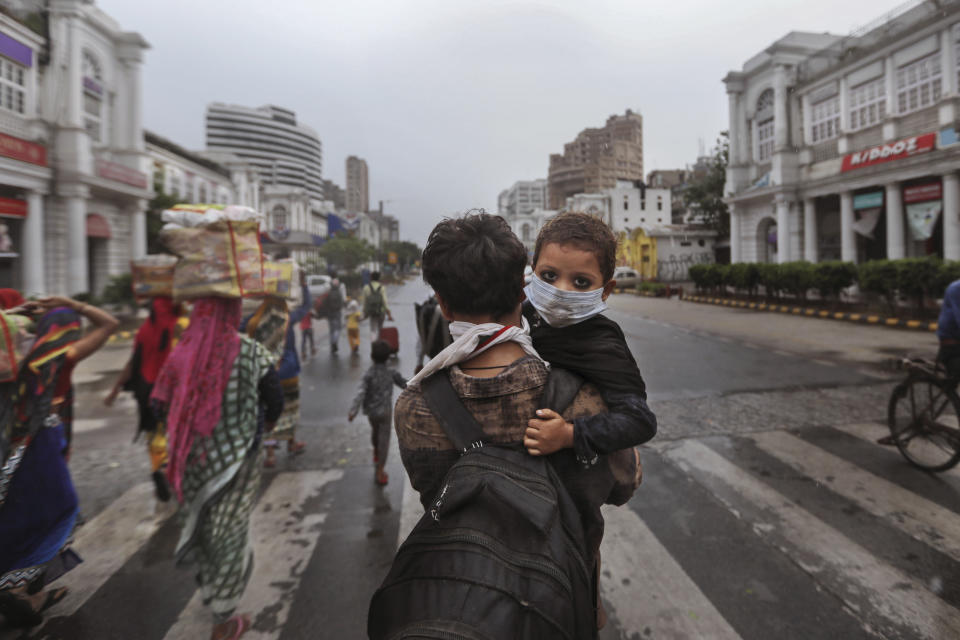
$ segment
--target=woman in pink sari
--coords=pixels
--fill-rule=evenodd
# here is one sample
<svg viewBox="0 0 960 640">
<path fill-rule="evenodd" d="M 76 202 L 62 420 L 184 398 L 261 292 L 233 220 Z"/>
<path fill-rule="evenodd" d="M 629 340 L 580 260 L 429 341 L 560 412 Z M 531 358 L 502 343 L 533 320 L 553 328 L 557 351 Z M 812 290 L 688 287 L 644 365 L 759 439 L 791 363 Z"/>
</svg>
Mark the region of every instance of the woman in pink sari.
<svg viewBox="0 0 960 640">
<path fill-rule="evenodd" d="M 176 551 L 177 563 L 196 562 L 202 597 L 214 614 L 213 640 L 239 638 L 251 625 L 248 615 L 234 615 L 252 570 L 252 551 L 249 540 L 250 517 L 262 470 L 262 435 L 258 428 L 258 409 L 262 402 L 268 431 L 283 409 L 283 393 L 273 363 L 275 359 L 261 344 L 237 331 L 242 316 L 240 299 L 208 298 L 195 301 L 190 323 L 181 340 L 167 358 L 157 378 L 152 397 L 160 418 L 166 421 L 169 456 L 167 477 L 181 505 L 179 513 L 183 529 Z"/>
</svg>

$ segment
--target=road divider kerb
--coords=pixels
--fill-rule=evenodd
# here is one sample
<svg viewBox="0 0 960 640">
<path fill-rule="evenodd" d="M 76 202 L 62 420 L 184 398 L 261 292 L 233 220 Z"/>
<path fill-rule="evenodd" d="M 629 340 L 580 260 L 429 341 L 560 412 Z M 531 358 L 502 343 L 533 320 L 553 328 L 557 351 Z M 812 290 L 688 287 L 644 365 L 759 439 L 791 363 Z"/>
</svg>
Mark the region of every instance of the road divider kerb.
<svg viewBox="0 0 960 640">
<path fill-rule="evenodd" d="M 696 303 L 720 305 L 762 311 L 770 311 L 810 317 L 838 320 L 863 324 L 871 324 L 894 328 L 935 332 L 937 328 L 937 322 L 928 322 L 917 320 L 909 320 L 893 317 L 889 318 L 876 315 L 868 315 L 860 313 L 835 312 L 783 305 L 760 303 L 700 296 L 682 296 L 682 300 Z"/>
</svg>

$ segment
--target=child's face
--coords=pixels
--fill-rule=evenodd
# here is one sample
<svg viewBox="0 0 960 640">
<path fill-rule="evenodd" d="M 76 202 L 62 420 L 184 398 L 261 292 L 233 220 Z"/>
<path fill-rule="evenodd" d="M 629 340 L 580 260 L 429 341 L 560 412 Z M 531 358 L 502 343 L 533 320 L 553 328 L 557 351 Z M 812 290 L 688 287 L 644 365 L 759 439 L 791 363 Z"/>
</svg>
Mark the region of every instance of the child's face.
<svg viewBox="0 0 960 640">
<path fill-rule="evenodd" d="M 595 254 L 570 244 L 549 243 L 543 246 L 539 254 L 537 263 L 533 267 L 535 274 L 543 281 L 561 290 L 582 292 L 604 288 L 603 298 L 605 301 L 616 284 L 615 280 L 604 282 L 600 266 Z"/>
</svg>

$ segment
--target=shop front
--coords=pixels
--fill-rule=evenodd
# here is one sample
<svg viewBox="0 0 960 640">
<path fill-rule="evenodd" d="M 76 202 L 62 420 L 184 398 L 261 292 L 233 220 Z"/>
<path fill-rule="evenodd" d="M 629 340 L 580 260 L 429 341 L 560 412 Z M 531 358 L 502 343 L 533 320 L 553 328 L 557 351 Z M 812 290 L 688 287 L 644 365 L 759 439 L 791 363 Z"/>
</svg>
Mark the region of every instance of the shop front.
<svg viewBox="0 0 960 640">
<path fill-rule="evenodd" d="M 27 204 L 25 200 L 14 198 L 0 197 L 0 288 L 20 288 L 22 279 L 22 243 L 23 223 L 27 215 Z"/>
<path fill-rule="evenodd" d="M 50 172 L 47 166 L 47 149 L 42 145 L 12 136 L 0 133 L 0 287 L 17 289 L 29 293 L 37 293 L 44 290 L 43 237 L 44 231 L 44 196 L 49 186 Z"/>
</svg>

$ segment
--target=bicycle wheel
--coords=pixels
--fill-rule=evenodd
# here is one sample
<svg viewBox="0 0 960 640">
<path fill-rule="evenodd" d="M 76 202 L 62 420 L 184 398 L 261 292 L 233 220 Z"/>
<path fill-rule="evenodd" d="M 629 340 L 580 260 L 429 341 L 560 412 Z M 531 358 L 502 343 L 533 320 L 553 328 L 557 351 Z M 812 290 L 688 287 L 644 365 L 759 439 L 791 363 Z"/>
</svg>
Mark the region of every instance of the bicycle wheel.
<svg viewBox="0 0 960 640">
<path fill-rule="evenodd" d="M 897 447 L 906 460 L 916 467 L 928 471 L 945 471 L 960 462 L 960 400 L 950 384 L 933 376 L 925 375 L 913 375 L 896 387 L 891 395 L 888 407 L 888 425 Z"/>
</svg>

